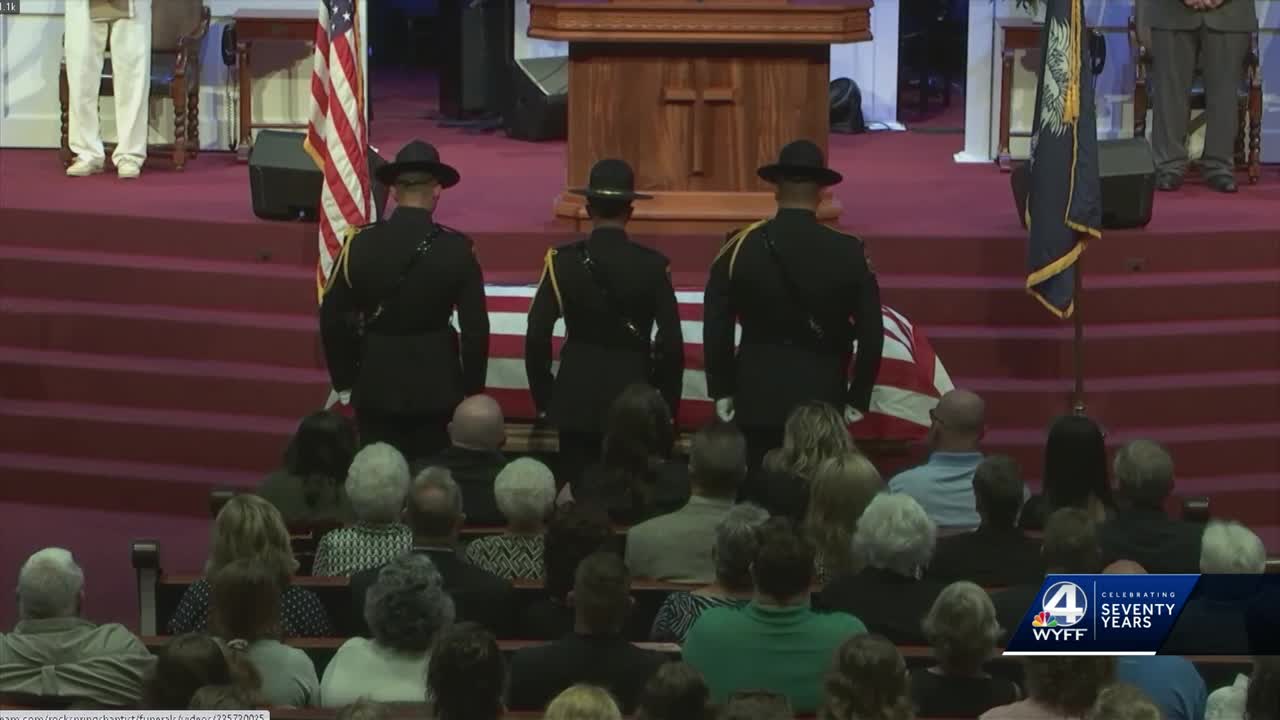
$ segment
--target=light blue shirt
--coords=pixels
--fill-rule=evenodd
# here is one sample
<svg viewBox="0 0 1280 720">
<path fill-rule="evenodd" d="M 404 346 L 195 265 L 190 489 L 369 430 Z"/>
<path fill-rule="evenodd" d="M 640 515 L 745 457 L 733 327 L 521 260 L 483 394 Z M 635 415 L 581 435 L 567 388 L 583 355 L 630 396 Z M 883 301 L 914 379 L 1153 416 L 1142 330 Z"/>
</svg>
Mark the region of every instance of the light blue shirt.
<svg viewBox="0 0 1280 720">
<path fill-rule="evenodd" d="M 898 474 L 888 483 L 889 492 L 906 494 L 916 500 L 939 528 L 956 529 L 973 529 L 979 527 L 980 519 L 976 509 L 973 486 L 974 473 L 985 457 L 979 452 L 934 452 L 926 463 Z"/>
<path fill-rule="evenodd" d="M 1145 692 L 1160 709 L 1165 720 L 1203 720 L 1206 714 L 1207 698 L 1206 684 L 1194 665 L 1184 657 L 1159 655 L 1142 657 L 1122 657 L 1117 659 L 1116 676 L 1117 681 L 1132 685 Z"/>
</svg>

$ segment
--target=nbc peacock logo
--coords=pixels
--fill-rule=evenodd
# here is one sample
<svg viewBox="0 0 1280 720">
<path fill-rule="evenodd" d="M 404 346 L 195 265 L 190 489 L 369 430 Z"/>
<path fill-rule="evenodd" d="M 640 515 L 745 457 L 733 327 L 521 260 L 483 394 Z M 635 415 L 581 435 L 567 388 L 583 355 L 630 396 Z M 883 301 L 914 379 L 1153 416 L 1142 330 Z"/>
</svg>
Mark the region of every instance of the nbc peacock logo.
<svg viewBox="0 0 1280 720">
<path fill-rule="evenodd" d="M 1084 590 L 1074 582 L 1063 581 L 1052 584 L 1041 596 L 1041 610 L 1032 617 L 1032 636 L 1037 641 L 1055 641 L 1084 640 L 1086 629 L 1073 627 L 1082 622 L 1087 615 L 1088 599 Z"/>
</svg>

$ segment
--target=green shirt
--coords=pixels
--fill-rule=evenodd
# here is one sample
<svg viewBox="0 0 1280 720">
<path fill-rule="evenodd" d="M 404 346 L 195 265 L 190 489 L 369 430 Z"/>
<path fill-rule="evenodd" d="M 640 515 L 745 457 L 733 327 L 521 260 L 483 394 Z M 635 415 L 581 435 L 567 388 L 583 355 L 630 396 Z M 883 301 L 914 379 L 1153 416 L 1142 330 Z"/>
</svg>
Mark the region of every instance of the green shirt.
<svg viewBox="0 0 1280 720">
<path fill-rule="evenodd" d="M 712 608 L 705 611 L 689 631 L 683 649 L 683 659 L 703 673 L 716 703 L 724 703 L 731 693 L 741 690 L 766 690 L 786 694 L 796 715 L 814 713 L 819 705 L 823 678 L 830 668 L 835 651 L 848 637 L 867 632 L 861 620 L 844 613 L 816 613 L 807 605 L 782 608 L 760 605 L 753 601 L 742 608 Z"/>
</svg>

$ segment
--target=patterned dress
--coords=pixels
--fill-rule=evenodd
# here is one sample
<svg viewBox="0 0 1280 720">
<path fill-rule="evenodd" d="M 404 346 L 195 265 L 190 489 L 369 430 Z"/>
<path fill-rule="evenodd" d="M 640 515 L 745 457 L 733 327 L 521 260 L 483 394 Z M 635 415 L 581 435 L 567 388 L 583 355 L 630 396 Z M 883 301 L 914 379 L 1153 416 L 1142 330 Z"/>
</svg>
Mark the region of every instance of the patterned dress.
<svg viewBox="0 0 1280 720">
<path fill-rule="evenodd" d="M 284 591 L 281 601 L 281 623 L 285 637 L 324 637 L 334 635 L 334 630 L 329 617 L 316 594 L 308 589 L 291 586 Z M 211 588 L 207 580 L 202 578 L 188 587 L 167 626 L 168 635 L 176 635 L 192 632 L 203 632 L 207 630 L 211 595 Z"/>
<path fill-rule="evenodd" d="M 655 642 L 666 642 L 683 643 L 689 630 L 704 611 L 710 608 L 719 607 L 741 608 L 747 604 L 748 600 L 744 598 L 729 598 L 700 595 L 685 591 L 671 593 L 659 608 L 652 627 L 650 639 Z"/>
<path fill-rule="evenodd" d="M 471 564 L 509 580 L 521 579 L 540 580 L 544 577 L 543 556 L 543 539 L 542 535 L 530 536 L 504 535 L 478 538 L 467 546 L 466 559 Z"/>
<path fill-rule="evenodd" d="M 362 570 L 383 566 L 395 558 L 410 551 L 413 545 L 412 529 L 403 524 L 397 523 L 385 525 L 372 525 L 358 524 L 330 531 L 321 538 L 317 548 L 312 572 L 313 576 L 349 576 Z"/>
</svg>

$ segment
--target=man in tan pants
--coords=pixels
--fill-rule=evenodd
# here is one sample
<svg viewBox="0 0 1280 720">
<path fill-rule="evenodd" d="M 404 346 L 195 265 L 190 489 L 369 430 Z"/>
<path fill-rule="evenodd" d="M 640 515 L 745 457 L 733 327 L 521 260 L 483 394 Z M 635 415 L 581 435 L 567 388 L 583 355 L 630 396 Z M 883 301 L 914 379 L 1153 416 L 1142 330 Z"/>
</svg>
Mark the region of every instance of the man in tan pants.
<svg viewBox="0 0 1280 720">
<path fill-rule="evenodd" d="M 66 175 L 80 177 L 101 173 L 106 159 L 99 124 L 99 91 L 107 43 L 110 36 L 117 143 L 112 159 L 120 178 L 138 178 L 146 157 L 151 50 L 151 18 L 152 0 L 65 0 L 65 48 L 69 98 L 69 145 L 75 158 Z"/>
</svg>

